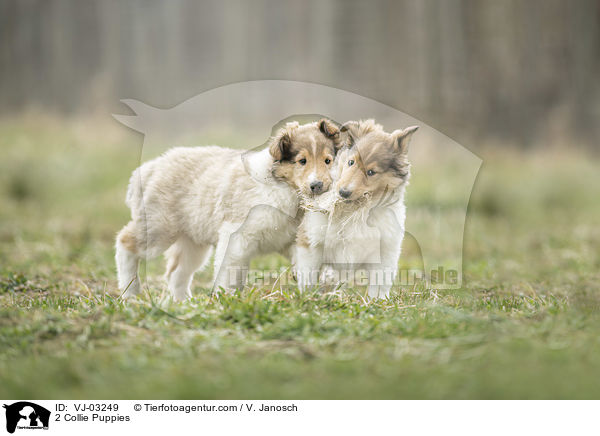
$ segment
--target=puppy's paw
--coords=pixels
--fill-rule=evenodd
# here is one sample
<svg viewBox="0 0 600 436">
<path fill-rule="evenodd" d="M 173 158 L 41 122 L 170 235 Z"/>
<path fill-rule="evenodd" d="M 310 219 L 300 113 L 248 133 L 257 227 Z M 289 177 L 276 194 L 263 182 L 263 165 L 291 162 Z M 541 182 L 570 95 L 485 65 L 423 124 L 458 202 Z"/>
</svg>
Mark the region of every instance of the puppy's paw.
<svg viewBox="0 0 600 436">
<path fill-rule="evenodd" d="M 122 292 L 121 297 L 125 300 L 129 300 L 140 294 L 141 288 L 141 286 L 138 278 L 135 278 L 133 281 L 126 286 L 124 292 L 122 289 Z"/>
<path fill-rule="evenodd" d="M 374 285 L 370 285 L 372 286 L 369 286 L 367 291 L 368 293 L 368 297 L 372 299 L 385 299 L 389 298 L 390 288 L 386 286 Z"/>
<path fill-rule="evenodd" d="M 322 272 L 320 280 L 322 284 L 329 286 L 336 286 L 339 284 L 340 280 L 339 274 L 332 268 L 328 266 L 325 266 Z"/>
</svg>

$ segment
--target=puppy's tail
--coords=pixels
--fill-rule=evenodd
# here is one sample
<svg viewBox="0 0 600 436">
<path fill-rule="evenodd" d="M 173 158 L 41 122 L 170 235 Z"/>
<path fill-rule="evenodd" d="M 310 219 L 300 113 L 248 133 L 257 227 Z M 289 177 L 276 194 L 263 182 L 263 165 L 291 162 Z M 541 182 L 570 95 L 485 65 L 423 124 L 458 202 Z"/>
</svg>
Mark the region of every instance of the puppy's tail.
<svg viewBox="0 0 600 436">
<path fill-rule="evenodd" d="M 134 170 L 130 179 L 127 191 L 125 200 L 125 204 L 129 207 L 133 215 L 135 212 L 139 212 L 143 205 L 143 193 L 142 172 L 141 167 Z"/>
<path fill-rule="evenodd" d="M 134 201 L 134 193 L 139 191 L 139 187 L 140 183 L 139 182 L 140 174 L 139 169 L 134 170 L 130 178 L 129 184 L 127 190 L 125 201 L 125 203 L 130 209 Z"/>
</svg>

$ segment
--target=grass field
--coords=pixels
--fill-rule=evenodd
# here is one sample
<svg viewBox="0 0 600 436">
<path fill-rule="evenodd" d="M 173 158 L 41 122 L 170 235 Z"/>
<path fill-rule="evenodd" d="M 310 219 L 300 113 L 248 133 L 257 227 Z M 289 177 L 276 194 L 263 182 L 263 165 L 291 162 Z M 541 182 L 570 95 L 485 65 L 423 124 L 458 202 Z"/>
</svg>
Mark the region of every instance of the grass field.
<svg viewBox="0 0 600 436">
<path fill-rule="evenodd" d="M 195 281 L 195 299 L 185 304 L 171 304 L 159 279 L 162 262 L 152 262 L 146 267 L 151 291 L 137 302 L 123 303 L 118 299 L 113 261 L 114 235 L 129 218 L 123 201 L 128 177 L 138 163 L 142 138 L 122 129 L 101 129 L 89 124 L 28 117 L 0 121 L 0 398 L 339 398 L 600 398 L 600 160 L 573 148 L 520 153 L 509 149 L 481 151 L 484 162 L 471 199 L 465 237 L 465 286 L 459 291 L 428 290 L 418 286 L 396 290 L 389 301 L 366 302 L 357 291 L 331 295 L 272 292 L 271 288 L 247 290 L 238 295 L 213 297 L 207 288 L 209 273 L 200 274 Z M 255 267 L 278 267 L 286 262 L 275 255 L 256 260 Z M 416 255 L 407 247 L 406 257 Z"/>
</svg>

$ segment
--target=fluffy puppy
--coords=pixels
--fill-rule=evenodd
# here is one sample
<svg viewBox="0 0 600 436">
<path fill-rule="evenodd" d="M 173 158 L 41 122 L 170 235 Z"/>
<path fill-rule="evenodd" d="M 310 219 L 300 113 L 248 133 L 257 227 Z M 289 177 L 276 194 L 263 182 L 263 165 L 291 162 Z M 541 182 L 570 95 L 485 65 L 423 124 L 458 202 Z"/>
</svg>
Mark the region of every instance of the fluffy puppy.
<svg viewBox="0 0 600 436">
<path fill-rule="evenodd" d="M 340 130 L 345 133 L 344 146 L 337 156 L 332 170 L 335 181 L 335 188 L 312 203 L 305 214 L 298 229 L 294 259 L 299 288 L 304 289 L 317 285 L 322 267 L 339 283 L 352 278 L 357 270 L 365 268 L 369 297 L 387 297 L 396 277 L 404 232 L 406 210 L 404 202 L 404 194 L 410 175 L 410 164 L 407 157 L 408 145 L 412 134 L 417 130 L 416 126 L 388 133 L 372 120 L 347 122 Z"/>
<path fill-rule="evenodd" d="M 141 257 L 152 258 L 166 252 L 167 264 L 166 279 L 174 300 L 185 300 L 191 296 L 190 285 L 194 272 L 204 266 L 215 246 L 215 269 L 214 290 L 230 290 L 243 287 L 250 259 L 254 256 L 274 251 L 282 252 L 289 248 L 294 240 L 297 228 L 298 194 L 311 198 L 329 189 L 332 181 L 329 169 L 339 144 L 339 128 L 329 120 L 323 119 L 317 122 L 300 125 L 295 122 L 285 124 L 270 140 L 267 148 L 259 152 L 246 152 L 213 146 L 171 149 L 161 156 L 144 164 L 132 173 L 125 202 L 131 210 L 131 221 L 118 233 L 116 241 L 116 259 L 119 289 L 125 290 L 124 296 L 128 297 L 139 293 L 138 265 Z"/>
</svg>

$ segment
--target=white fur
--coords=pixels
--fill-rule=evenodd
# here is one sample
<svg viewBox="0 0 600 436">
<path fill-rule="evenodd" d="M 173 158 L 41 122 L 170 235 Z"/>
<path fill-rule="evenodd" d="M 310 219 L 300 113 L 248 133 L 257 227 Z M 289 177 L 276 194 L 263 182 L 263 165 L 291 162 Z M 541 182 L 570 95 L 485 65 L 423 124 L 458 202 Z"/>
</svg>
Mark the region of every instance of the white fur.
<svg viewBox="0 0 600 436">
<path fill-rule="evenodd" d="M 209 147 L 175 148 L 135 170 L 131 178 L 126 201 L 131 210 L 132 220 L 117 237 L 116 254 L 119 288 L 126 291 L 124 295 L 128 297 L 137 294 L 140 288 L 137 273 L 140 257 L 156 257 L 165 251 L 168 262 L 166 279 L 174 300 L 184 300 L 191 296 L 190 285 L 194 272 L 203 267 L 209 258 L 212 247 L 216 247 L 214 288 L 218 291 L 222 288 L 228 290 L 242 287 L 246 277 L 245 272 L 253 256 L 273 251 L 285 251 L 293 241 L 297 225 L 295 218 L 298 206 L 297 193 L 287 184 L 273 180 L 270 172 L 273 161 L 268 149 L 259 152 L 243 154 L 239 151 L 211 146 Z M 130 236 L 135 239 L 137 248 L 132 251 L 124 243 Z"/>
<path fill-rule="evenodd" d="M 139 257 L 136 256 L 132 253 L 117 239 L 116 246 L 116 255 L 115 255 L 118 274 L 118 288 L 123 291 L 125 291 L 127 295 L 137 295 L 140 291 L 140 284 L 138 276 Z"/>
<path fill-rule="evenodd" d="M 368 295 L 373 298 L 386 298 L 396 277 L 405 227 L 406 210 L 404 202 L 405 183 L 393 192 L 387 194 L 385 202 L 345 203 L 339 199 L 335 188 L 315 199 L 310 204 L 300 225 L 309 242 L 308 247 L 295 246 L 294 260 L 299 288 L 305 290 L 325 282 L 331 282 L 336 276 L 335 284 L 342 284 L 362 269 L 366 270 Z M 336 162 L 345 162 L 343 155 Z"/>
<path fill-rule="evenodd" d="M 261 151 L 252 151 L 246 152 L 241 155 L 242 161 L 246 170 L 252 178 L 264 184 L 271 184 L 272 180 L 271 171 L 273 163 L 273 159 L 268 149 L 264 149 Z"/>
</svg>

